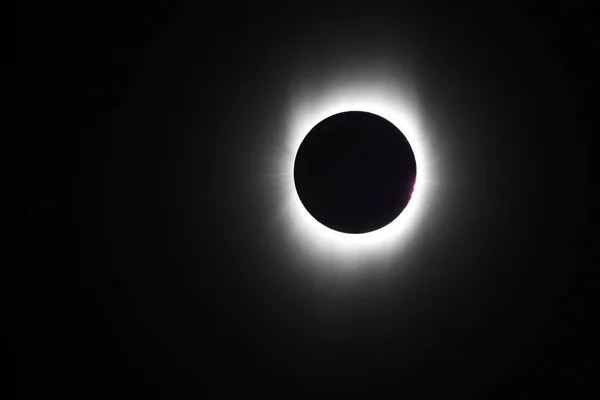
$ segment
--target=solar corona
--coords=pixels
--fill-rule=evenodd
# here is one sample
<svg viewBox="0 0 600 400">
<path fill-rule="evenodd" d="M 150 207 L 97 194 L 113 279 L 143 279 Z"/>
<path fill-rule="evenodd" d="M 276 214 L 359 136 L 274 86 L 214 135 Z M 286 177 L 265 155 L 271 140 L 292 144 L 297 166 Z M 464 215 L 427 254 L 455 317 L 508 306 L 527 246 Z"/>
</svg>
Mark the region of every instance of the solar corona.
<svg viewBox="0 0 600 400">
<path fill-rule="evenodd" d="M 429 137 L 422 126 L 418 102 L 414 101 L 415 94 L 397 79 L 381 78 L 343 77 L 332 83 L 318 87 L 307 85 L 292 94 L 286 119 L 286 127 L 277 144 L 279 150 L 268 174 L 277 176 L 278 184 L 271 187 L 270 191 L 280 208 L 277 219 L 281 229 L 277 240 L 286 241 L 292 252 L 315 265 L 327 265 L 334 268 L 352 268 L 363 264 L 389 260 L 407 250 L 412 240 L 421 230 L 427 219 L 428 209 L 432 207 L 436 181 L 433 176 L 435 161 L 431 149 Z M 326 213 L 319 215 L 319 208 L 302 198 L 302 191 L 311 192 L 310 178 L 295 170 L 297 161 L 302 160 L 303 147 L 311 141 L 308 134 L 325 121 L 341 114 L 352 115 L 356 118 L 370 116 L 390 132 L 396 133 L 396 138 L 391 137 L 391 142 L 404 149 L 388 152 L 387 166 L 398 155 L 404 154 L 405 165 L 400 165 L 400 173 L 388 175 L 388 179 L 396 179 L 399 184 L 396 209 L 389 213 L 384 213 L 374 220 L 362 221 L 356 219 L 347 226 L 339 223 L 343 218 L 342 212 L 337 216 Z M 353 132 L 357 140 L 365 140 L 367 136 L 360 138 L 361 132 Z M 344 210 L 351 216 L 353 211 L 351 206 Z M 360 209 L 360 200 L 353 209 Z M 395 189 L 387 186 L 383 191 Z M 321 162 L 326 164 L 327 156 Z M 383 74 L 372 74 L 376 77 Z"/>
</svg>

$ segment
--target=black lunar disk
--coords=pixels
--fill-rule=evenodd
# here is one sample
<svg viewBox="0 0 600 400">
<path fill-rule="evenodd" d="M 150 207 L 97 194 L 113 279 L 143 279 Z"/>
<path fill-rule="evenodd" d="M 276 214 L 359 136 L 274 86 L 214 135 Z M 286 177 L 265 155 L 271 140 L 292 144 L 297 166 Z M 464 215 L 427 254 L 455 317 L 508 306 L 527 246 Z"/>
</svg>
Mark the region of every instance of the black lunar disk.
<svg viewBox="0 0 600 400">
<path fill-rule="evenodd" d="M 314 218 L 322 224 L 336 231 L 356 234 L 374 231 L 387 225 L 399 216 L 409 202 L 416 179 L 416 163 L 413 151 L 407 139 L 399 129 L 382 117 L 366 112 L 351 111 L 333 115 L 318 123 L 307 135 L 300 146 L 295 159 L 294 176 L 296 190 L 303 205 Z"/>
</svg>

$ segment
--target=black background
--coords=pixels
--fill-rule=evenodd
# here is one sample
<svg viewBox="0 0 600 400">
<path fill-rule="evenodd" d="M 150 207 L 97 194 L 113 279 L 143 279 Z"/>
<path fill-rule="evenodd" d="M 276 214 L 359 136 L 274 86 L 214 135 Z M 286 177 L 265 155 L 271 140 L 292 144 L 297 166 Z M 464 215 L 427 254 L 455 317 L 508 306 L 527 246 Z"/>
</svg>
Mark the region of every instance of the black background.
<svg viewBox="0 0 600 400">
<path fill-rule="evenodd" d="M 16 264 L 25 278 L 16 303 L 17 318 L 11 348 L 16 360 L 16 390 L 116 397 L 143 392 L 169 398 L 179 394 L 296 392 L 323 388 L 382 390 L 387 382 L 395 392 L 420 395 L 466 393 L 504 398 L 519 392 L 551 394 L 569 399 L 591 381 L 593 358 L 591 293 L 595 283 L 586 276 L 592 272 L 589 171 L 593 68 L 591 10 L 577 5 L 514 5 L 467 7 L 445 4 L 397 4 L 392 8 L 376 4 L 258 6 L 226 4 L 219 7 L 189 3 L 88 1 L 77 4 L 22 4 L 17 15 L 17 53 L 24 79 L 17 85 L 17 101 L 27 111 L 18 117 L 24 152 L 14 170 L 22 172 L 20 233 L 25 240 Z M 278 237 L 269 235 L 273 199 L 259 181 L 263 152 L 284 121 L 282 106 L 290 70 L 317 77 L 321 69 L 332 69 L 339 54 L 367 54 L 383 42 L 393 58 L 403 53 L 418 73 L 413 83 L 424 100 L 424 116 L 435 129 L 441 163 L 452 173 L 437 215 L 439 230 L 425 232 L 411 262 L 410 273 L 360 280 L 340 288 L 333 277 L 319 286 L 302 268 L 303 256 L 279 245 Z"/>
</svg>

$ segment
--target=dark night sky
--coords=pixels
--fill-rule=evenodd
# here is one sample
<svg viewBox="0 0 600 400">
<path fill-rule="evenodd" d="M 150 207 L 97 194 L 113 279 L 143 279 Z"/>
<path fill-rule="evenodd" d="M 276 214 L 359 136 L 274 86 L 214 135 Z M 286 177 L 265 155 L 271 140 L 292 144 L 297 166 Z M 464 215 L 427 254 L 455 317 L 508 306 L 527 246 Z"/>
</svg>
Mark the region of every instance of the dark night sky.
<svg viewBox="0 0 600 400">
<path fill-rule="evenodd" d="M 592 279 L 589 165 L 591 118 L 591 10 L 573 6 L 452 7 L 439 4 L 380 6 L 370 2 L 342 7 L 283 5 L 277 9 L 264 6 L 223 4 L 221 9 L 187 2 L 161 6 L 148 2 L 88 1 L 76 6 L 32 6 L 19 12 L 18 55 L 25 64 L 16 99 L 30 110 L 22 121 L 24 157 L 20 157 L 23 248 L 18 262 L 26 280 L 18 300 L 14 350 L 18 390 L 115 396 L 144 392 L 172 399 L 177 393 L 206 394 L 238 389 L 248 393 L 292 393 L 324 387 L 377 390 L 387 384 L 402 394 L 469 393 L 481 398 L 506 398 L 521 391 L 570 398 L 592 378 Z M 310 260 L 278 231 L 278 199 L 265 176 L 278 173 L 270 162 L 286 123 L 286 111 L 295 83 L 315 87 L 348 68 L 360 76 L 366 59 L 407 70 L 405 83 L 417 96 L 437 164 L 444 170 L 426 227 L 417 230 L 409 252 L 392 257 L 387 273 L 370 273 L 368 259 L 356 280 L 318 272 L 327 262 Z"/>
</svg>

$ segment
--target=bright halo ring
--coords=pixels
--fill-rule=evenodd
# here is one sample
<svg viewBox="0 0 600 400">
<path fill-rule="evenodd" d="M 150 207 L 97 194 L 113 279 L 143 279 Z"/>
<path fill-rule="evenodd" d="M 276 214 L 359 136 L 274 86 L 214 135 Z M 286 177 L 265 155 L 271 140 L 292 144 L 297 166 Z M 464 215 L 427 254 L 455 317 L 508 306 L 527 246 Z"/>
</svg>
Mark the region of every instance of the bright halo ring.
<svg viewBox="0 0 600 400">
<path fill-rule="evenodd" d="M 349 266 L 393 258 L 400 251 L 405 249 L 420 229 L 428 208 L 432 205 L 432 196 L 433 189 L 431 153 L 426 135 L 421 128 L 420 115 L 414 93 L 403 89 L 403 84 L 389 77 L 372 80 L 348 79 L 344 82 L 336 82 L 314 90 L 306 89 L 295 91 L 290 104 L 283 153 L 277 161 L 276 169 L 282 172 L 277 194 L 279 204 L 283 204 L 283 224 L 290 246 L 303 257 L 307 257 L 314 263 L 328 263 L 334 266 Z M 411 199 L 399 216 L 387 225 L 377 230 L 360 234 L 353 234 L 336 231 L 321 224 L 306 210 L 298 195 L 294 181 L 294 164 L 297 152 L 304 138 L 315 125 L 330 116 L 347 111 L 360 111 L 372 113 L 384 118 L 393 124 L 404 134 L 413 150 L 417 167 L 417 175 Z"/>
</svg>

